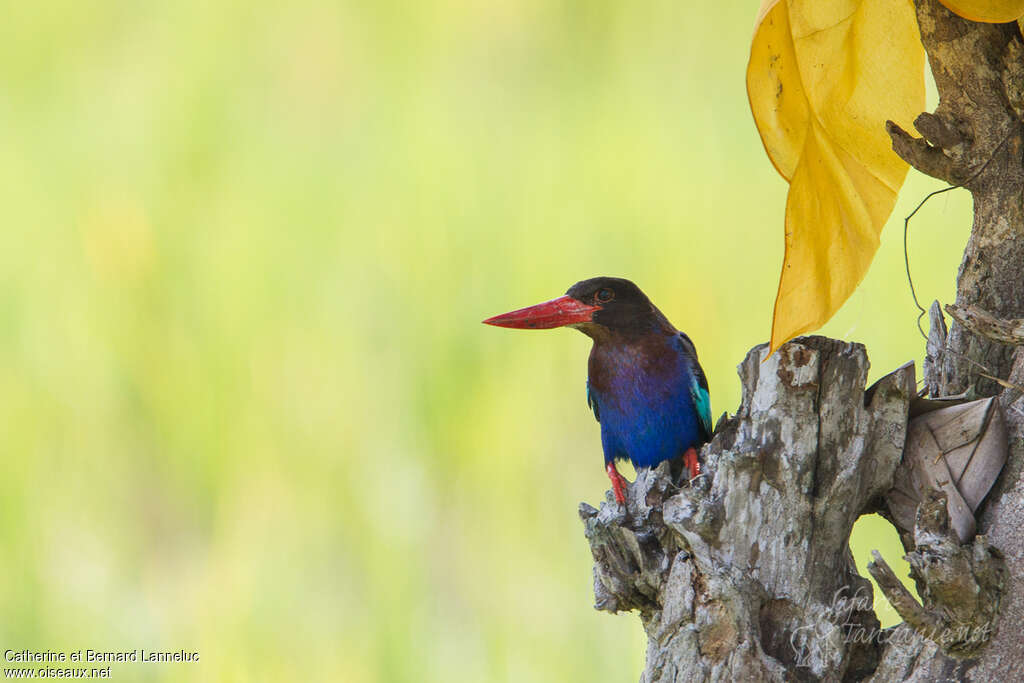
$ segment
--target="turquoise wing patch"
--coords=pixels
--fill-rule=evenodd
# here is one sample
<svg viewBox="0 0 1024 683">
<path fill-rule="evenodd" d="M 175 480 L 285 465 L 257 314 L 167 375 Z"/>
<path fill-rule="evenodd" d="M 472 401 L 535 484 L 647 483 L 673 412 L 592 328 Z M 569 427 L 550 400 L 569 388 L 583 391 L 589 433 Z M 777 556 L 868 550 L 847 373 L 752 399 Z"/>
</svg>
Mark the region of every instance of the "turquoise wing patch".
<svg viewBox="0 0 1024 683">
<path fill-rule="evenodd" d="M 706 439 L 710 440 L 712 433 L 712 423 L 710 397 L 708 389 L 700 385 L 696 377 L 694 377 L 691 384 L 691 395 L 698 414 L 700 424 Z"/>
<path fill-rule="evenodd" d="M 713 430 L 711 415 L 711 406 L 707 380 L 697 358 L 695 346 L 687 335 L 682 332 L 678 332 L 677 339 L 690 367 L 691 375 L 690 395 L 698 416 L 699 424 L 705 441 L 710 441 Z"/>
</svg>

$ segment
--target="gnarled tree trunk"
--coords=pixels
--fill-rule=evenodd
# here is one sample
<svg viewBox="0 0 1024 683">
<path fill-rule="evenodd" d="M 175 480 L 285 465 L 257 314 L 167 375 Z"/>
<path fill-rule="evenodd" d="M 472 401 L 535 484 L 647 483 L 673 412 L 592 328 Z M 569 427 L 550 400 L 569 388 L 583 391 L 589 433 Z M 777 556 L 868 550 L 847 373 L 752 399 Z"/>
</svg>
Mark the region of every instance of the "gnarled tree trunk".
<svg viewBox="0 0 1024 683">
<path fill-rule="evenodd" d="M 974 199 L 974 224 L 959 273 L 956 306 L 946 307 L 955 320 L 947 335 L 940 311 L 934 311 L 924 379 L 933 395 L 996 396 L 1006 425 L 1009 451 L 1005 468 L 977 515 L 977 536 L 963 545 L 950 528 L 944 497 L 929 494 L 920 502 L 914 527 L 902 534 L 924 603 L 919 605 L 880 562 L 871 570 L 906 622 L 882 632 L 873 611 L 871 585 L 856 573 L 847 541 L 859 515 L 883 509 L 902 457 L 915 384 L 912 365 L 893 372 L 865 391 L 868 358 L 862 346 L 815 337 L 794 340 L 767 359 L 765 346 L 754 348 L 740 367 L 744 398 L 736 415 L 722 421 L 704 452 L 706 475 L 678 486 L 668 465 L 638 474 L 624 509 L 610 499 L 598 510 L 582 504 L 580 511 L 595 560 L 595 593 L 599 610 L 639 612 L 650 642 L 642 681 L 761 680 L 894 681 L 1024 681 L 1024 519 L 1024 191 L 1024 44 L 1017 24 L 978 24 L 957 17 L 934 0 L 916 0 L 921 35 L 941 97 L 938 108 L 914 122 L 923 139 L 889 125 L 895 151 L 917 169 L 970 190 Z"/>
</svg>

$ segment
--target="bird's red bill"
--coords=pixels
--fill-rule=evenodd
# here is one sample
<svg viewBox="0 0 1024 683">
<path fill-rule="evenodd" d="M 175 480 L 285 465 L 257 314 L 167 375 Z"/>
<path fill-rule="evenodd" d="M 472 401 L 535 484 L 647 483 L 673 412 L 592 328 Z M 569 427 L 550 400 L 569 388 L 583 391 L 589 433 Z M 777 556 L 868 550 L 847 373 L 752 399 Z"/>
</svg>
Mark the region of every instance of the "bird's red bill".
<svg viewBox="0 0 1024 683">
<path fill-rule="evenodd" d="M 600 310 L 600 306 L 589 305 L 567 295 L 549 301 L 513 311 L 484 320 L 483 323 L 501 327 L 523 329 L 548 329 L 591 321 L 595 311 Z"/>
</svg>

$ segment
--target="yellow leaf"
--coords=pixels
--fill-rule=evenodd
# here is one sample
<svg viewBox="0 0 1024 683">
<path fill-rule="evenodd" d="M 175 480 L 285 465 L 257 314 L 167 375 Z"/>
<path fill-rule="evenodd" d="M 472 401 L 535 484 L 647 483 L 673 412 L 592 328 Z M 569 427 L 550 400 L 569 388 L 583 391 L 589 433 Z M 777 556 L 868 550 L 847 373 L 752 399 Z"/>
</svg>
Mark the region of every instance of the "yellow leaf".
<svg viewBox="0 0 1024 683">
<path fill-rule="evenodd" d="M 908 167 L 893 151 L 883 123 L 890 118 L 905 128 L 924 107 L 924 51 L 921 45 L 912 3 L 904 0 L 767 0 L 761 6 L 747 71 L 747 89 L 751 107 L 763 144 L 774 166 L 790 184 L 785 217 L 785 255 L 775 306 L 771 342 L 773 350 L 789 339 L 820 327 L 837 311 L 864 277 L 877 249 L 881 230 L 892 209 Z"/>
<path fill-rule="evenodd" d="M 1020 0 L 939 0 L 945 7 L 962 17 L 976 22 L 995 23 L 1006 23 L 1014 21 L 1024 16 L 1024 1 Z"/>
</svg>

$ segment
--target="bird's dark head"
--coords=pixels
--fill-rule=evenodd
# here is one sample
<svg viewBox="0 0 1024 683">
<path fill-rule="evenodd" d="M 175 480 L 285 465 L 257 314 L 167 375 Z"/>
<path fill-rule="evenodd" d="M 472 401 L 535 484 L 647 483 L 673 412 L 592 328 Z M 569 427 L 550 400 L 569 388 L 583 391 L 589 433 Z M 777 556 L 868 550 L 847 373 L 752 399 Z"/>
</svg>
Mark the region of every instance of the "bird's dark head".
<svg viewBox="0 0 1024 683">
<path fill-rule="evenodd" d="M 563 297 L 487 319 L 484 323 L 497 326 L 522 329 L 547 329 L 571 325 L 592 337 L 598 338 L 612 332 L 627 333 L 640 333 L 668 323 L 647 297 L 634 283 L 626 279 L 609 277 L 597 277 L 575 283 Z"/>
</svg>

